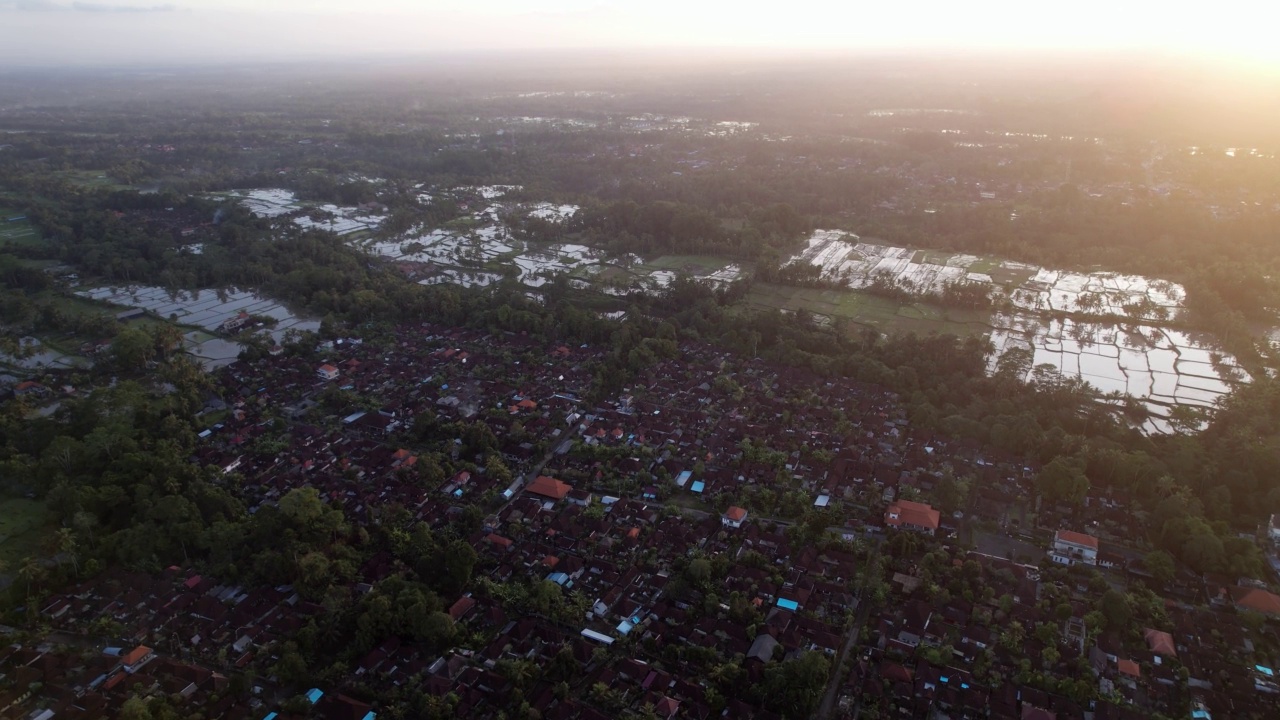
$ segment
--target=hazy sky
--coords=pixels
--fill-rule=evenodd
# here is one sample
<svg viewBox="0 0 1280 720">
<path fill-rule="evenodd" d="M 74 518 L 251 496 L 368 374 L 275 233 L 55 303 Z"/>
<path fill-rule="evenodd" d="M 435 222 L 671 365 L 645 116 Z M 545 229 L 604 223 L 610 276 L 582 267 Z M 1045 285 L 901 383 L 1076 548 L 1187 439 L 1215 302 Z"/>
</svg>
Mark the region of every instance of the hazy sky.
<svg viewBox="0 0 1280 720">
<path fill-rule="evenodd" d="M 1280 68 L 1280 3 L 1266 0 L 1217 0 L 1212 3 L 1182 3 L 1175 0 L 1077 0 L 1055 3 L 1032 0 L 843 0 L 259 0 L 177 0 L 172 4 L 153 4 L 145 0 L 78 2 L 63 0 L 0 0 L 0 65 L 158 62 L 432 53 L 491 49 L 677 47 L 767 47 L 851 50 L 897 48 L 966 49 L 1150 49 L 1248 60 Z"/>
</svg>

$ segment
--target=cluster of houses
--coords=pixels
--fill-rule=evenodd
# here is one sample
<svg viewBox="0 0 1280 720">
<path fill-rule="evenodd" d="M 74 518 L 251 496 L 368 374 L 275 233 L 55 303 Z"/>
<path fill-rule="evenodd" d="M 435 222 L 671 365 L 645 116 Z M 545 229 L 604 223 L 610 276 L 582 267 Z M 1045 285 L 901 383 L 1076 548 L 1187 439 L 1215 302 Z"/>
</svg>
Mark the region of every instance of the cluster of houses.
<svg viewBox="0 0 1280 720">
<path fill-rule="evenodd" d="M 947 539 L 960 515 L 923 502 L 947 473 L 974 479 L 969 516 L 994 520 L 1025 487 L 1032 470 L 981 448 L 913 430 L 897 398 L 881 388 L 814 376 L 686 343 L 679 359 L 658 363 L 636 387 L 605 403 L 584 401 L 606 348 L 549 346 L 527 336 L 423 325 L 401 328 L 391 343 L 329 342 L 316 358 L 282 353 L 220 370 L 219 423 L 202 433 L 195 461 L 239 476 L 239 492 L 251 512 L 307 485 L 358 523 L 375 507 L 396 503 L 420 522 L 442 528 L 467 505 L 484 510 L 483 527 L 467 538 L 480 559 L 474 575 L 497 584 L 553 583 L 569 612 L 523 614 L 472 585 L 445 603 L 465 642 L 441 654 L 397 636 L 386 637 L 333 687 L 315 690 L 313 717 L 369 719 L 379 712 L 379 699 L 408 686 L 451 701 L 457 717 L 493 717 L 518 698 L 545 718 L 609 718 L 617 707 L 649 708 L 662 718 L 774 718 L 763 698 L 726 691 L 706 674 L 709 661 L 740 664 L 748 684 L 759 683 L 775 665 L 814 652 L 838 658 L 857 611 L 866 563 L 851 544 L 800 542 L 769 493 L 804 495 L 803 510 L 831 518 L 847 540 L 907 532 Z M 866 621 L 851 674 L 842 680 L 843 713 L 874 704 L 915 717 L 934 710 L 956 717 L 1082 718 L 1098 710 L 1015 676 L 1022 657 L 1042 657 L 1047 643 L 1030 629 L 1048 621 L 1058 626 L 1054 674 L 1102 685 L 1114 701 L 1100 717 L 1138 717 L 1194 698 L 1215 714 L 1268 694 L 1260 668 L 1254 685 L 1238 673 L 1253 651 L 1220 612 L 1210 621 L 1179 616 L 1140 654 L 1108 637 L 1086 639 L 1087 589 L 1047 587 L 1037 567 L 1000 557 L 951 551 L 955 567 L 977 574 L 991 593 L 940 600 L 910 557 L 894 576 L 889 601 Z M 174 568 L 159 577 L 112 574 L 54 596 L 40 611 L 52 627 L 93 637 L 108 634 L 152 659 L 136 668 L 120 658 L 18 648 L 4 667 L 36 667 L 60 717 L 96 717 L 135 694 L 176 694 L 209 718 L 271 718 L 284 692 L 269 675 L 281 644 L 324 609 L 291 589 L 228 586 L 194 568 Z M 498 444 L 487 456 L 465 457 L 458 437 L 448 474 L 424 484 L 411 428 L 421 419 L 486 425 Z M 1066 530 L 1057 533 L 1047 558 L 1052 566 L 1098 565 L 1098 539 Z M 521 661 L 565 670 L 575 691 L 565 694 L 550 671 L 518 691 L 504 666 Z M 392 571 L 392 563 L 374 556 L 348 590 L 364 594 Z M 1221 596 L 1224 607 L 1268 604 L 1270 594 L 1233 588 Z M 250 692 L 230 692 L 227 684 L 249 669 L 261 678 Z M 1001 624 L 1015 621 L 1029 632 L 1001 646 Z M 987 652 L 1004 681 L 972 667 Z M 1050 595 L 1070 605 L 1069 617 L 1043 605 Z M 511 476 L 490 471 L 495 451 Z"/>
<path fill-rule="evenodd" d="M 1240 619 L 1246 611 L 1271 619 L 1280 618 L 1280 598 L 1260 588 L 1226 590 L 1203 606 L 1163 600 L 1161 628 L 1140 625 L 1118 628 L 1089 626 L 1101 593 L 1079 573 L 1051 576 L 1039 567 L 972 551 L 946 549 L 946 561 L 924 571 L 930 560 L 923 555 L 895 559 L 912 571 L 894 573 L 890 601 L 885 603 L 844 686 L 843 707 L 878 708 L 880 717 L 1025 718 L 1061 719 L 1175 717 L 1264 718 L 1280 716 L 1280 692 L 1271 660 L 1278 637 L 1274 628 L 1251 627 Z M 1097 539 L 1064 530 L 1055 535 L 1051 565 L 1094 565 Z M 949 596 L 927 592 L 930 583 L 961 591 Z"/>
</svg>

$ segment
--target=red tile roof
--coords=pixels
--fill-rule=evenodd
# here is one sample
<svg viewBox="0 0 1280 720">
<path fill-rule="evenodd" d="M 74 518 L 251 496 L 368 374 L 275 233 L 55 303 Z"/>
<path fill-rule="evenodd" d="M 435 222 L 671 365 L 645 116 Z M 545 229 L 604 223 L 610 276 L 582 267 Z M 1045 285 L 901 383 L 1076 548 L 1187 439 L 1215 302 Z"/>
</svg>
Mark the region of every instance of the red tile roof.
<svg viewBox="0 0 1280 720">
<path fill-rule="evenodd" d="M 492 544 L 494 544 L 504 548 L 510 547 L 513 543 L 511 539 L 498 535 L 494 533 L 490 533 L 485 539 Z"/>
<path fill-rule="evenodd" d="M 1144 632 L 1144 637 L 1151 652 L 1157 655 L 1177 657 L 1174 640 L 1169 633 L 1152 629 L 1146 629 Z"/>
<path fill-rule="evenodd" d="M 448 612 L 451 618 L 455 621 L 459 620 L 467 614 L 475 605 L 475 601 L 470 597 L 462 597 L 451 606 Z"/>
<path fill-rule="evenodd" d="M 121 658 L 124 665 L 130 666 L 137 663 L 152 653 L 152 648 L 140 645 Z"/>
<path fill-rule="evenodd" d="M 940 525 L 940 512 L 927 504 L 904 500 L 900 500 L 890 505 L 886 514 L 886 523 L 895 527 L 903 524 L 907 524 L 937 530 Z M 896 514 L 897 518 L 889 517 Z"/>
<path fill-rule="evenodd" d="M 1120 673 L 1126 675 L 1137 678 L 1141 676 L 1140 668 L 1136 662 L 1128 659 L 1120 659 L 1118 662 L 1118 668 Z"/>
<path fill-rule="evenodd" d="M 562 500 L 569 492 L 572 488 L 568 485 L 556 479 L 546 476 L 538 476 L 535 481 L 527 486 L 528 492 L 558 500 Z"/>
<path fill-rule="evenodd" d="M 745 509 L 735 506 L 730 506 L 725 513 L 725 517 L 734 522 L 740 522 L 745 519 L 748 513 Z"/>
<path fill-rule="evenodd" d="M 1265 614 L 1280 616 L 1280 596 L 1258 588 L 1235 587 L 1230 590 L 1234 603 L 1239 606 Z"/>
<path fill-rule="evenodd" d="M 669 718 L 675 715 L 678 711 L 680 706 L 679 702 L 669 697 L 663 696 L 661 700 L 654 707 L 655 713 L 661 717 L 665 717 Z"/>
<path fill-rule="evenodd" d="M 1098 550 L 1098 542 L 1097 538 L 1089 535 L 1068 530 L 1058 530 L 1056 534 L 1056 540 L 1090 548 L 1094 550 Z"/>
</svg>

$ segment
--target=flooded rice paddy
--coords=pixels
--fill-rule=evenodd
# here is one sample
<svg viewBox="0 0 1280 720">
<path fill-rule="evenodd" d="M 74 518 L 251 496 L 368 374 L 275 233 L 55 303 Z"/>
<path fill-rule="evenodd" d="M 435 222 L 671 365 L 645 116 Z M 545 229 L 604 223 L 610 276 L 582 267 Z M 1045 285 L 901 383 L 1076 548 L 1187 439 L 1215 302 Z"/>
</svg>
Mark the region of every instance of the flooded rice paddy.
<svg viewBox="0 0 1280 720">
<path fill-rule="evenodd" d="M 205 332 L 189 332 L 184 335 L 184 347 L 207 368 L 219 367 L 234 361 L 242 347 L 240 343 L 211 335 L 224 329 L 227 323 L 236 319 L 243 313 L 253 316 L 271 318 L 277 321 L 268 333 L 278 343 L 289 330 L 314 331 L 321 325 L 317 319 L 298 316 L 278 301 L 244 290 L 220 290 L 174 291 L 151 286 L 97 287 L 79 292 L 84 297 L 124 307 L 144 309 L 163 319 L 171 319 L 179 324 L 202 328 Z"/>
<path fill-rule="evenodd" d="M 1169 409 L 1180 404 L 1207 408 L 1238 384 L 1252 380 L 1233 357 L 1219 349 L 1213 336 L 1163 327 L 1183 310 L 1184 287 L 1169 281 L 1115 273 L 1064 271 L 974 256 L 867 243 L 847 232 L 818 230 L 792 261 L 821 266 L 823 277 L 854 289 L 867 288 L 877 277 L 894 281 L 900 286 L 920 292 L 937 292 L 952 282 L 968 281 L 990 285 L 996 298 L 1007 300 L 1004 311 L 992 313 L 990 337 L 995 350 L 990 367 L 1016 348 L 1031 354 L 1028 378 L 1038 366 L 1047 366 L 1067 377 L 1078 377 L 1104 393 L 1119 392 L 1143 401 L 1153 416 L 1146 429 L 1153 432 L 1167 432 Z M 1098 319 L 1091 321 L 1069 318 L 1066 314 Z"/>
</svg>

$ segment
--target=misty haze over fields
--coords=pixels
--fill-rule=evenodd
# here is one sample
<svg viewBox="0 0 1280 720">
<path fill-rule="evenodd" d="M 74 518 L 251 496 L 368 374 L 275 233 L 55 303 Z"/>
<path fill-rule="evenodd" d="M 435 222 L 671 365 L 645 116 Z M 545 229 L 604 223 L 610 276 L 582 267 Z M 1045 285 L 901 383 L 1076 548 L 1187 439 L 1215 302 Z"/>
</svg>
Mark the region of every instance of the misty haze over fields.
<svg viewBox="0 0 1280 720">
<path fill-rule="evenodd" d="M 1227 719 L 1280 718 L 1280 88 L 1279 9 L 1241 0 L 1185 8 L 1158 2 L 752 2 L 201 0 L 174 2 L 0 0 L 0 630 L 0 717 L 28 720 L 544 720 Z"/>
</svg>

